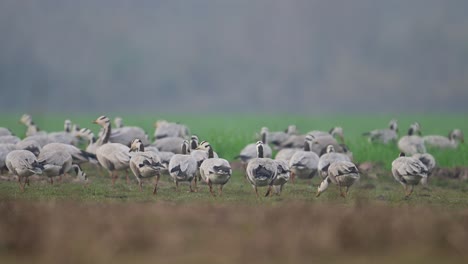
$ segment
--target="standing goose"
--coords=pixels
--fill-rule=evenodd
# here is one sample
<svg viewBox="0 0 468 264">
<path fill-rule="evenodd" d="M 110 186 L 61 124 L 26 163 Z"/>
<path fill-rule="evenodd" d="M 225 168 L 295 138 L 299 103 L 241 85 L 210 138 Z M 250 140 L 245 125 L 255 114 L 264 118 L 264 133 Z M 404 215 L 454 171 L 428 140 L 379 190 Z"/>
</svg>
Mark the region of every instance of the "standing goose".
<svg viewBox="0 0 468 264">
<path fill-rule="evenodd" d="M 305 139 L 304 146 L 304 150 L 298 151 L 292 156 L 289 162 L 289 167 L 291 171 L 291 180 L 293 183 L 296 176 L 301 179 L 312 179 L 316 175 L 318 166 L 319 156 L 315 153 L 311 151 L 311 144 L 313 139 L 311 135 L 307 135 Z"/>
<path fill-rule="evenodd" d="M 25 150 L 12 150 L 6 157 L 6 165 L 9 171 L 14 175 L 18 176 L 18 182 L 22 191 L 24 191 L 25 184 L 29 184 L 29 176 L 36 174 L 38 175 L 42 174 L 43 169 L 44 169 L 42 165 L 38 163 L 35 155 L 29 151 Z M 25 178 L 23 185 L 22 183 L 22 179 Z"/>
<path fill-rule="evenodd" d="M 147 178 L 156 177 L 155 184 L 153 190 L 153 195 L 157 193 L 157 188 L 160 177 L 160 170 L 162 166 L 160 160 L 159 156 L 155 153 L 151 151 L 145 151 L 144 145 L 140 139 L 136 139 L 132 141 L 130 151 L 132 154 L 130 161 L 130 168 L 135 176 L 138 182 L 140 191 L 142 191 L 142 178 Z"/>
<path fill-rule="evenodd" d="M 50 178 L 50 183 L 53 184 L 53 177 L 59 176 L 60 178 L 71 169 L 72 163 L 72 158 L 70 154 L 66 151 L 62 149 L 47 148 L 43 148 L 40 153 L 38 157 L 38 162 L 44 167 L 43 174 Z"/>
<path fill-rule="evenodd" d="M 423 137 L 423 140 L 425 144 L 431 147 L 438 148 L 450 148 L 454 149 L 457 148 L 459 143 L 464 143 L 464 137 L 463 132 L 459 129 L 455 129 L 450 132 L 448 137 L 446 137 L 438 135 L 432 135 Z"/>
<path fill-rule="evenodd" d="M 336 161 L 329 165 L 328 170 L 328 176 L 323 180 L 318 189 L 316 196 L 317 197 L 328 188 L 329 184 L 332 183 L 339 186 L 340 191 L 340 195 L 345 198 L 348 193 L 349 187 L 359 180 L 360 177 L 359 172 L 355 164 L 351 162 L 347 161 Z M 345 187 L 345 191 L 343 193 L 342 187 Z"/>
<path fill-rule="evenodd" d="M 102 144 L 96 151 L 96 156 L 101 166 L 108 170 L 110 175 L 112 179 L 112 186 L 114 186 L 116 178 L 118 178 L 117 171 L 126 171 L 126 176 L 127 184 L 129 184 L 129 180 L 128 173 L 130 157 L 129 152 L 130 148 L 125 145 L 118 143 L 108 143 L 110 135 L 110 121 L 106 116 L 102 116 L 92 122 L 103 127 L 105 132 L 98 140 L 98 144 Z"/>
<path fill-rule="evenodd" d="M 207 150 L 203 149 L 197 149 L 198 147 L 198 138 L 195 134 L 191 136 L 190 145 L 190 154 L 197 162 L 197 169 L 196 176 L 198 181 L 200 181 L 201 180 L 200 167 L 204 160 L 208 159 L 208 154 Z"/>
<path fill-rule="evenodd" d="M 61 143 L 49 143 L 42 148 L 41 151 L 45 150 L 50 151 L 64 151 L 68 153 L 72 156 L 73 162 L 73 163 L 78 164 L 86 163 L 89 162 L 95 164 L 97 163 L 96 156 L 95 154 L 89 153 L 78 148 L 72 145 Z"/>
<path fill-rule="evenodd" d="M 426 149 L 424 144 L 424 140 L 420 137 L 421 133 L 420 131 L 420 127 L 419 123 L 416 122 L 411 125 L 408 131 L 408 135 L 401 137 L 399 141 L 398 142 L 398 147 L 400 151 L 409 155 L 412 155 L 416 153 L 425 153 Z M 416 132 L 419 135 L 415 135 Z"/>
<path fill-rule="evenodd" d="M 256 157 L 257 157 L 257 152 L 258 146 L 259 145 L 251 143 L 253 144 L 249 144 L 243 148 L 237 158 L 240 158 L 241 162 L 245 165 L 246 164 L 252 159 Z M 262 147 L 263 151 L 263 156 L 266 158 L 271 158 L 272 156 L 272 151 L 271 147 L 267 145 L 267 141 L 268 129 L 264 127 L 261 131 L 261 136 L 262 140 L 261 141 L 263 145 Z"/>
<path fill-rule="evenodd" d="M 72 125 L 71 121 L 67 119 L 67 120 L 64 121 L 64 131 L 54 132 L 48 133 L 49 142 L 61 143 L 73 145 L 77 145 L 77 140 L 73 133 L 72 132 Z"/>
<path fill-rule="evenodd" d="M 182 154 L 175 154 L 170 160 L 168 168 L 170 175 L 174 181 L 176 185 L 176 191 L 180 190 L 178 189 L 179 182 L 189 182 L 190 193 L 194 191 L 192 187 L 192 182 L 194 182 L 196 189 L 196 177 L 195 177 L 197 170 L 197 163 L 195 159 L 188 153 L 189 145 L 188 141 L 184 140 L 182 146 L 181 150 Z"/>
<path fill-rule="evenodd" d="M 251 184 L 254 189 L 258 198 L 258 191 L 257 187 L 268 186 L 268 190 L 264 196 L 268 196 L 272 191 L 272 187 L 277 177 L 277 165 L 275 161 L 269 158 L 264 158 L 264 144 L 261 140 L 256 143 L 257 157 L 252 159 L 248 162 L 246 170 L 247 178 Z"/>
<path fill-rule="evenodd" d="M 9 153 L 15 150 L 16 150 L 16 145 L 12 144 L 0 144 L 0 175 L 3 175 L 6 168 L 6 158 Z"/>
<path fill-rule="evenodd" d="M 364 133 L 363 132 L 363 136 L 367 136 L 368 137 L 368 141 L 372 143 L 377 142 L 385 144 L 387 144 L 391 142 L 396 142 L 398 138 L 398 127 L 397 120 L 393 119 L 394 120 L 391 120 L 389 124 L 389 128 L 385 129 L 377 129 Z"/>
<path fill-rule="evenodd" d="M 329 145 L 327 148 L 327 153 L 320 156 L 318 163 L 318 168 L 319 174 L 324 180 L 328 175 L 328 169 L 330 165 L 334 162 L 339 161 L 346 161 L 351 162 L 350 158 L 346 155 L 341 153 L 336 153 L 333 145 Z"/>
<path fill-rule="evenodd" d="M 104 137 L 108 137 L 108 141 L 112 143 L 119 143 L 128 146 L 130 145 L 133 139 L 138 138 L 142 140 L 143 144 L 148 145 L 149 143 L 147 136 L 143 129 L 136 127 L 123 127 L 115 131 L 112 130 L 111 123 L 109 118 L 105 116 L 101 116 L 93 122 L 103 127 L 101 133 Z"/>
<path fill-rule="evenodd" d="M 402 184 L 405 190 L 405 196 L 409 197 L 413 191 L 414 185 L 417 185 L 423 179 L 427 178 L 428 171 L 426 166 L 418 159 L 411 157 L 406 157 L 404 153 L 400 153 L 399 157 L 392 162 L 392 173 L 395 179 Z M 408 191 L 408 184 L 411 187 Z"/>
<path fill-rule="evenodd" d="M 208 184 L 211 193 L 214 197 L 215 195 L 213 191 L 212 185 L 219 185 L 218 191 L 218 195 L 222 196 L 223 187 L 230 179 L 232 174 L 232 170 L 230 164 L 227 160 L 220 158 L 215 157 L 214 152 L 211 146 L 207 141 L 203 141 L 198 148 L 199 149 L 208 152 L 208 158 L 204 160 L 200 166 L 201 179 Z"/>
<path fill-rule="evenodd" d="M 289 181 L 290 177 L 290 168 L 287 161 L 283 160 L 275 160 L 275 161 L 277 165 L 277 176 L 274 182 L 273 181 L 273 186 L 274 190 L 277 195 L 280 195 L 283 189 L 283 186 Z"/>
</svg>

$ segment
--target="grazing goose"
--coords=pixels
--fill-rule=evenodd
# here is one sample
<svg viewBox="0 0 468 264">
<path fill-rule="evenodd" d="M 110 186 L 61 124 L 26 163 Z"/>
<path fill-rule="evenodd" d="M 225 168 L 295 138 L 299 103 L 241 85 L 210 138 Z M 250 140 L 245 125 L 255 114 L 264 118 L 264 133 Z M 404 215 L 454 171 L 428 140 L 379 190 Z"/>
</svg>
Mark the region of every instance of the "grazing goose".
<svg viewBox="0 0 468 264">
<path fill-rule="evenodd" d="M 331 163 L 338 161 L 346 161 L 350 162 L 351 161 L 347 155 L 340 153 L 336 153 L 333 145 L 329 145 L 327 148 L 327 153 L 320 156 L 318 163 L 318 170 L 320 175 L 324 180 L 328 175 L 328 168 Z"/>
<path fill-rule="evenodd" d="M 147 178 L 156 177 L 155 184 L 153 190 L 153 195 L 157 194 L 157 188 L 160 177 L 160 170 L 162 167 L 159 156 L 155 153 L 151 151 L 145 151 L 144 145 L 140 139 L 134 139 L 131 144 L 130 151 L 132 154 L 129 164 L 130 168 L 135 176 L 138 182 L 140 191 L 142 191 L 142 179 Z"/>
<path fill-rule="evenodd" d="M 6 168 L 6 156 L 12 151 L 16 150 L 16 145 L 14 144 L 0 144 L 0 175 L 3 175 Z"/>
<path fill-rule="evenodd" d="M 279 149 L 280 148 L 282 143 L 286 141 L 290 136 L 298 134 L 297 133 L 297 129 L 295 125 L 289 125 L 287 129 L 284 131 L 278 131 L 268 132 L 268 143 L 273 145 L 275 149 Z M 261 128 L 268 131 L 268 128 L 264 127 L 266 128 Z"/>
<path fill-rule="evenodd" d="M 296 176 L 301 179 L 312 179 L 316 175 L 318 166 L 319 156 L 315 153 L 311 151 L 312 136 L 308 135 L 305 139 L 304 146 L 303 150 L 296 151 L 294 155 L 291 158 L 289 162 L 289 167 L 291 171 L 291 180 L 293 183 Z"/>
<path fill-rule="evenodd" d="M 457 148 L 459 143 L 464 143 L 464 137 L 463 132 L 459 129 L 455 129 L 450 132 L 448 137 L 437 135 L 424 136 L 423 139 L 424 143 L 431 147 L 444 149 L 442 148 L 450 148 L 454 149 Z"/>
<path fill-rule="evenodd" d="M 427 178 L 428 171 L 426 166 L 418 159 L 411 157 L 406 157 L 404 153 L 400 153 L 400 156 L 392 162 L 392 173 L 395 179 L 402 184 L 405 190 L 405 196 L 409 197 L 413 191 L 414 185 L 417 185 L 422 179 Z M 408 191 L 408 184 L 410 188 Z"/>
<path fill-rule="evenodd" d="M 181 150 L 182 154 L 175 154 L 170 160 L 168 168 L 170 175 L 174 181 L 176 185 L 176 191 L 179 190 L 178 186 L 179 182 L 189 182 L 190 193 L 194 191 L 192 187 L 192 182 L 194 182 L 196 189 L 196 180 L 197 180 L 195 176 L 197 171 L 197 161 L 188 153 L 189 149 L 189 144 L 187 140 L 184 140 L 182 144 Z"/>
<path fill-rule="evenodd" d="M 417 135 L 413 135 L 416 133 L 420 135 L 421 135 L 419 123 L 413 123 L 410 127 L 408 131 L 408 135 L 401 137 L 399 141 L 398 142 L 398 147 L 400 151 L 409 155 L 412 155 L 416 153 L 425 153 L 426 149 L 424 144 L 424 140 L 419 136 Z"/>
<path fill-rule="evenodd" d="M 130 148 L 125 145 L 118 143 L 108 143 L 110 135 L 110 122 L 108 118 L 104 116 L 102 116 L 93 122 L 100 125 L 104 128 L 105 133 L 98 139 L 98 144 L 102 144 L 96 150 L 96 156 L 101 166 L 105 168 L 109 173 L 112 180 L 112 185 L 113 187 L 117 178 L 118 178 L 117 171 L 126 170 L 126 176 L 127 184 L 129 184 L 128 172 L 130 157 L 129 152 Z"/>
<path fill-rule="evenodd" d="M 26 139 L 16 143 L 16 149 L 21 150 L 28 150 L 32 152 L 36 157 L 38 156 L 42 148 L 40 144 L 37 141 L 29 139 Z"/>
<path fill-rule="evenodd" d="M 53 177 L 59 176 L 60 178 L 71 169 L 72 163 L 72 158 L 70 154 L 66 150 L 53 148 L 46 148 L 47 144 L 41 151 L 38 157 L 38 162 L 44 167 L 43 174 L 50 178 L 50 183 L 53 184 Z"/>
<path fill-rule="evenodd" d="M 87 175 L 78 164 L 72 164 L 71 169 L 75 171 L 77 179 L 81 182 L 85 182 L 86 183 L 88 182 L 88 178 Z"/>
<path fill-rule="evenodd" d="M 166 120 L 158 120 L 155 124 L 154 140 L 156 140 L 169 137 L 179 137 L 184 139 L 188 137 L 190 135 L 190 131 L 187 126 L 180 124 L 167 122 Z"/>
<path fill-rule="evenodd" d="M 345 198 L 348 193 L 349 187 L 359 180 L 360 177 L 359 172 L 355 164 L 351 162 L 347 161 L 337 161 L 328 165 L 328 176 L 323 180 L 318 189 L 316 196 L 317 197 L 328 188 L 329 184 L 332 183 L 339 186 L 340 191 L 340 195 Z M 343 193 L 342 187 L 345 187 L 345 191 Z"/>
<path fill-rule="evenodd" d="M 232 174 L 232 170 L 230 164 L 227 160 L 220 158 L 214 157 L 214 152 L 211 146 L 207 141 L 203 141 L 198 148 L 199 149 L 208 152 L 208 158 L 204 160 L 200 166 L 200 171 L 201 179 L 208 184 L 211 194 L 215 197 L 212 186 L 215 185 L 219 185 L 218 191 L 218 195 L 222 196 L 223 187 L 230 179 Z"/>
<path fill-rule="evenodd" d="M 1 127 L 0 127 L 0 136 L 10 136 L 14 134 L 7 128 Z"/>
<path fill-rule="evenodd" d="M 119 130 L 113 131 L 111 127 L 111 123 L 109 118 L 105 116 L 101 116 L 92 123 L 100 125 L 102 127 L 101 138 L 107 137 L 109 142 L 114 143 L 119 143 L 128 146 L 131 144 L 132 140 L 136 138 L 140 138 L 145 146 L 149 144 L 146 133 L 145 134 L 144 130 L 138 127 L 131 127 L 127 126 L 117 129 Z"/>
<path fill-rule="evenodd" d="M 385 129 L 377 129 L 364 133 L 363 132 L 363 136 L 367 136 L 368 137 L 368 141 L 372 143 L 378 142 L 379 143 L 387 144 L 391 142 L 396 142 L 398 138 L 398 127 L 397 120 L 393 119 L 394 120 L 391 120 L 389 124 L 389 128 Z"/>
<path fill-rule="evenodd" d="M 45 150 L 50 151 L 64 151 L 68 153 L 72 156 L 73 162 L 73 163 L 78 164 L 80 164 L 88 162 L 95 164 L 98 162 L 95 154 L 89 153 L 78 148 L 72 145 L 61 143 L 49 143 L 43 147 L 41 151 Z"/>
<path fill-rule="evenodd" d="M 287 161 L 283 160 L 275 160 L 275 161 L 277 165 L 277 176 L 274 182 L 273 181 L 273 186 L 275 194 L 280 195 L 283 189 L 283 186 L 289 181 L 290 177 L 290 169 Z"/>
<path fill-rule="evenodd" d="M 257 157 L 257 151 L 258 147 L 256 144 L 252 143 L 253 144 L 249 144 L 243 148 L 237 158 L 240 158 L 241 162 L 245 165 L 246 164 L 252 159 L 256 157 Z M 262 150 L 263 148 L 263 156 L 266 158 L 271 158 L 272 156 L 272 151 L 271 147 L 266 144 L 267 140 L 268 130 L 266 127 L 262 128 L 261 133 L 260 133 L 262 138 L 261 142 L 263 143 Z"/>
<path fill-rule="evenodd" d="M 251 184 L 254 189 L 258 198 L 258 191 L 257 187 L 268 186 L 268 190 L 264 196 L 268 196 L 272 191 L 272 187 L 277 177 L 277 163 L 273 160 L 269 158 L 264 158 L 264 143 L 261 141 L 256 142 L 257 156 L 258 157 L 250 159 L 248 163 L 246 168 L 247 178 Z"/>
<path fill-rule="evenodd" d="M 0 136 L 0 144 L 16 144 L 22 140 L 19 137 L 11 135 L 6 135 L 8 136 Z"/>
<path fill-rule="evenodd" d="M 9 171 L 14 175 L 18 176 L 18 182 L 22 191 L 24 191 L 25 184 L 29 184 L 29 176 L 36 174 L 38 175 L 42 174 L 43 169 L 44 169 L 42 165 L 38 162 L 35 155 L 29 151 L 25 150 L 12 150 L 6 157 L 6 165 Z M 22 185 L 22 178 L 26 179 Z"/>
<path fill-rule="evenodd" d="M 284 148 L 280 150 L 276 153 L 275 160 L 283 160 L 289 163 L 290 160 L 293 155 L 300 149 L 292 148 Z"/>
<path fill-rule="evenodd" d="M 158 139 L 151 145 L 159 149 L 159 151 L 170 152 L 177 154 L 182 154 L 180 146 L 181 146 L 184 140 L 183 138 L 177 137 L 166 137 Z"/>
<path fill-rule="evenodd" d="M 436 163 L 435 159 L 431 154 L 427 153 L 417 153 L 412 155 L 412 157 L 419 160 L 426 166 L 428 173 L 426 178 L 421 179 L 421 184 L 426 185 L 428 179 L 430 175 L 431 177 L 432 172 L 434 169 L 436 165 Z"/>
</svg>

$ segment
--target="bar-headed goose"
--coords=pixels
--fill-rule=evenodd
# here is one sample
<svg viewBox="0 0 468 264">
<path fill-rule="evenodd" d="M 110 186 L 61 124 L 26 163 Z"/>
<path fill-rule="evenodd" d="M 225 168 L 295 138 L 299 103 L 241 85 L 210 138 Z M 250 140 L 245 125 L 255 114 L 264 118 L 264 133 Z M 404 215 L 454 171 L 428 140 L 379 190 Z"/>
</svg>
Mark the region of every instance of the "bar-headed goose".
<svg viewBox="0 0 468 264">
<path fill-rule="evenodd" d="M 159 120 L 153 125 L 155 126 L 154 139 L 155 140 L 156 140 L 169 137 L 179 137 L 184 139 L 188 137 L 190 135 L 190 131 L 186 125 L 176 123 L 172 123 L 165 120 Z"/>
<path fill-rule="evenodd" d="M 0 175 L 3 175 L 4 171 L 6 168 L 6 156 L 12 151 L 16 150 L 16 145 L 14 144 L 0 144 Z"/>
<path fill-rule="evenodd" d="M 457 148 L 460 142 L 464 144 L 464 137 L 463 132 L 459 129 L 455 129 L 450 132 L 448 137 L 437 135 L 433 135 L 425 136 L 423 137 L 424 143 L 428 146 L 435 148 L 453 148 L 453 149 Z"/>
<path fill-rule="evenodd" d="M 112 179 L 112 186 L 114 186 L 116 178 L 118 178 L 117 171 L 121 171 L 125 170 L 126 174 L 127 184 L 129 183 L 128 172 L 130 157 L 129 152 L 130 148 L 125 145 L 118 143 L 108 143 L 110 136 L 110 121 L 106 116 L 102 116 L 93 122 L 103 127 L 105 132 L 97 141 L 102 145 L 96 149 L 96 156 L 101 166 L 105 168 L 109 173 Z"/>
<path fill-rule="evenodd" d="M 283 189 L 283 186 L 289 181 L 290 177 L 290 168 L 287 161 L 285 160 L 275 160 L 275 161 L 277 165 L 277 176 L 274 182 L 273 181 L 273 186 L 275 194 L 280 195 Z"/>
<path fill-rule="evenodd" d="M 230 164 L 227 160 L 220 158 L 215 157 L 213 149 L 211 145 L 207 142 L 203 141 L 198 148 L 199 149 L 208 152 L 208 158 L 204 160 L 200 166 L 201 179 L 209 185 L 210 193 L 214 196 L 212 185 L 219 185 L 218 193 L 221 197 L 223 187 L 229 180 L 232 174 L 232 170 Z"/>
<path fill-rule="evenodd" d="M 157 188 L 160 177 L 160 170 L 162 167 L 159 156 L 155 152 L 149 151 L 145 151 L 144 145 L 140 139 L 134 139 L 131 144 L 130 151 L 132 153 L 129 165 L 138 182 L 140 191 L 142 191 L 142 179 L 147 178 L 156 177 L 155 184 L 153 190 L 153 194 L 157 194 Z"/>
<path fill-rule="evenodd" d="M 177 154 L 182 154 L 180 145 L 181 146 L 184 141 L 184 139 L 179 137 L 164 137 L 166 138 L 161 138 L 156 140 L 156 141 L 151 145 L 157 147 L 160 151 L 171 152 Z"/>
<path fill-rule="evenodd" d="M 199 144 L 198 143 L 198 138 L 195 134 L 191 136 L 190 145 L 190 150 L 189 152 L 192 157 L 197 161 L 197 169 L 196 176 L 198 181 L 200 181 L 201 180 L 200 167 L 204 160 L 208 159 L 208 154 L 207 150 L 203 149 L 197 149 Z"/>
<path fill-rule="evenodd" d="M 182 144 L 181 150 L 182 154 L 175 154 L 171 159 L 168 168 L 170 175 L 174 181 L 176 185 L 176 191 L 180 190 L 178 189 L 179 182 L 189 182 L 190 193 L 194 191 L 192 187 L 192 182 L 194 182 L 196 189 L 196 180 L 197 180 L 195 176 L 197 171 L 197 163 L 195 159 L 188 153 L 189 145 L 188 141 L 184 140 Z"/>
<path fill-rule="evenodd" d="M 111 123 L 109 118 L 105 116 L 101 116 L 92 123 L 99 124 L 102 128 L 101 138 L 106 138 L 107 136 L 109 142 L 114 143 L 120 143 L 127 146 L 131 144 L 132 140 L 136 138 L 140 138 L 144 145 L 149 145 L 149 140 L 148 142 L 147 136 L 144 130 L 138 127 L 127 126 L 120 128 L 115 131 L 112 130 Z"/>
<path fill-rule="evenodd" d="M 409 197 L 413 191 L 414 186 L 418 184 L 422 179 L 427 178 L 428 171 L 426 166 L 418 159 L 411 157 L 406 157 L 404 153 L 400 153 L 400 156 L 392 162 L 392 173 L 394 177 L 398 182 L 402 184 L 405 190 L 405 196 Z M 411 187 L 408 191 L 408 184 Z"/>
<path fill-rule="evenodd" d="M 53 177 L 59 176 L 60 178 L 71 169 L 72 163 L 72 158 L 70 154 L 66 151 L 62 149 L 48 148 L 44 147 L 41 151 L 38 157 L 38 162 L 44 167 L 43 172 L 45 176 L 49 177 L 51 185 L 53 182 Z"/>
<path fill-rule="evenodd" d="M 67 120 L 64 121 L 64 131 L 54 132 L 48 133 L 48 137 L 50 142 L 62 143 L 67 144 L 73 145 L 77 145 L 77 140 L 75 136 L 72 132 L 72 125 L 71 121 L 67 119 Z"/>
<path fill-rule="evenodd" d="M 394 120 L 391 120 L 389 124 L 389 128 L 385 129 L 377 129 L 367 132 L 363 133 L 363 136 L 367 136 L 369 142 L 374 143 L 378 142 L 379 143 L 387 144 L 391 142 L 396 143 L 396 142 L 398 138 L 398 125 L 397 120 L 393 119 Z"/>
<path fill-rule="evenodd" d="M 123 119 L 120 117 L 115 117 L 114 120 L 115 128 L 118 129 L 116 128 L 120 128 L 124 127 L 123 123 Z"/>
<path fill-rule="evenodd" d="M 50 143 L 42 147 L 41 151 L 45 150 L 48 151 L 64 151 L 68 153 L 72 156 L 73 162 L 73 163 L 78 164 L 86 163 L 89 162 L 95 164 L 98 162 L 95 154 L 90 153 L 82 150 L 72 145 L 61 143 Z"/>
<path fill-rule="evenodd" d="M 27 114 L 23 114 L 19 122 L 23 124 L 27 127 L 26 136 L 26 137 L 36 135 L 38 134 L 47 135 L 47 133 L 43 131 L 40 131 L 40 130 L 36 124 L 33 121 L 31 116 Z"/>
<path fill-rule="evenodd" d="M 347 155 L 340 153 L 336 153 L 333 145 L 329 145 L 327 148 L 327 153 L 320 156 L 318 163 L 318 168 L 319 174 L 324 180 L 328 175 L 328 169 L 330 165 L 334 162 L 339 161 L 346 161 L 350 162 L 351 161 Z"/>
<path fill-rule="evenodd" d="M 307 134 L 312 136 L 317 139 L 317 138 L 324 137 L 332 137 L 336 141 L 335 137 L 336 138 L 340 139 L 341 143 L 344 143 L 344 135 L 343 128 L 341 127 L 332 127 L 328 132 L 324 131 L 314 130 L 307 133 Z"/>
<path fill-rule="evenodd" d="M 401 137 L 399 141 L 398 142 L 398 147 L 400 150 L 402 152 L 409 155 L 412 155 L 416 153 L 424 153 L 426 152 L 426 148 L 424 142 L 424 141 L 420 135 L 421 135 L 419 122 L 418 124 L 417 122 L 411 125 L 408 131 L 408 135 Z M 419 135 L 414 135 L 417 133 Z"/>
<path fill-rule="evenodd" d="M 96 154 L 96 151 L 99 146 L 101 146 L 97 143 L 97 139 L 94 134 L 90 129 L 86 128 L 81 128 L 76 134 L 77 137 L 86 139 L 87 143 L 87 145 L 85 149 L 88 153 Z"/>
<path fill-rule="evenodd" d="M 289 167 L 291 171 L 291 180 L 293 183 L 296 176 L 300 179 L 311 179 L 317 174 L 317 170 L 319 158 L 317 154 L 311 151 L 311 145 L 313 140 L 312 136 L 308 135 L 305 139 L 304 145 L 304 149 L 295 152 L 295 153 L 291 158 L 289 162 Z"/>
<path fill-rule="evenodd" d="M 256 157 L 257 157 L 257 153 L 258 145 L 254 143 L 250 144 L 249 144 L 243 148 L 237 158 L 239 158 L 243 164 L 247 164 L 250 160 Z M 262 140 L 260 141 L 264 144 L 262 146 L 263 152 L 263 156 L 266 158 L 271 158 L 272 156 L 272 151 L 271 147 L 267 144 L 267 139 L 268 131 L 264 126 L 261 131 L 261 136 Z"/>
<path fill-rule="evenodd" d="M 295 153 L 296 152 L 302 149 L 290 148 L 284 148 L 280 150 L 276 153 L 275 160 L 285 160 L 288 164 L 291 158 Z"/>
<path fill-rule="evenodd" d="M 277 177 L 277 165 L 275 161 L 269 158 L 264 158 L 264 144 L 261 140 L 256 143 L 256 150 L 257 154 L 256 157 L 249 160 L 246 170 L 247 178 L 251 184 L 254 189 L 258 198 L 258 187 L 264 186 L 268 186 L 268 190 L 264 196 L 268 196 L 272 191 L 272 187 Z"/>
<path fill-rule="evenodd" d="M 340 191 L 340 195 L 345 198 L 348 193 L 349 187 L 359 180 L 360 177 L 359 172 L 355 164 L 351 162 L 347 161 L 337 161 L 328 166 L 328 175 L 322 182 L 319 186 L 316 196 L 317 197 L 328 188 L 329 184 L 332 183 L 338 186 Z M 342 187 L 346 187 L 344 193 Z"/>
<path fill-rule="evenodd" d="M 12 150 L 6 157 L 6 165 L 9 171 L 14 175 L 18 176 L 18 182 L 22 191 L 24 191 L 25 184 L 29 184 L 29 176 L 34 175 L 34 174 L 38 175 L 42 174 L 43 169 L 44 169 L 42 165 L 38 162 L 35 155 L 29 151 L 25 150 Z M 21 182 L 24 177 L 25 179 L 24 183 Z"/>
<path fill-rule="evenodd" d="M 284 131 L 273 131 L 271 132 L 267 130 L 269 129 L 267 128 L 261 128 L 268 131 L 268 135 L 267 137 L 268 141 L 267 142 L 272 145 L 277 149 L 281 148 L 281 146 L 290 136 L 298 134 L 297 133 L 297 129 L 295 125 L 289 125 L 287 129 Z"/>
</svg>

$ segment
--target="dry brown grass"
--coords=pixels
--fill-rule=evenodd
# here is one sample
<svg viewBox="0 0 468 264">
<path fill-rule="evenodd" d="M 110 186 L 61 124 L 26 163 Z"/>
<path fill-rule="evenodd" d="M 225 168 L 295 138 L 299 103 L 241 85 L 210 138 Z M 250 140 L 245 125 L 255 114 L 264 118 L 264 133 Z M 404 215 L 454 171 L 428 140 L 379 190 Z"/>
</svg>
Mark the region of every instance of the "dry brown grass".
<svg viewBox="0 0 468 264">
<path fill-rule="evenodd" d="M 430 263 L 467 260 L 468 255 L 468 210 L 439 210 L 409 207 L 391 207 L 358 203 L 356 207 L 344 207 L 333 205 L 292 204 L 288 205 L 259 207 L 255 206 L 176 204 L 166 203 L 89 204 L 66 202 L 40 202 L 36 203 L 12 201 L 0 202 L 0 263 L 30 263 L 31 259 L 36 263 L 125 263 L 129 262 L 190 263 L 309 263 L 314 260 L 325 262 L 341 262 L 346 259 L 347 263 L 371 263 L 378 258 L 380 262 L 419 262 Z"/>
</svg>

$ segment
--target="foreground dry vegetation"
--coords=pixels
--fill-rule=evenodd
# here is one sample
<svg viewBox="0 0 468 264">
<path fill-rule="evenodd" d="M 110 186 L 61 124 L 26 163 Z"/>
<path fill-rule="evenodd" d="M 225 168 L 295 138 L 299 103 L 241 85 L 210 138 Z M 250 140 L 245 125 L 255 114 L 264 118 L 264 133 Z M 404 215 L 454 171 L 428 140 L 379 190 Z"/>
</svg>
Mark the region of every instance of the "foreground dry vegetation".
<svg viewBox="0 0 468 264">
<path fill-rule="evenodd" d="M 410 262 L 421 263 L 457 262 L 468 259 L 468 210 L 437 210 L 406 206 L 394 207 L 358 201 L 351 207 L 330 204 L 324 205 L 313 205 L 309 203 L 295 203 L 277 206 L 207 205 L 188 204 L 178 205 L 163 202 L 153 203 L 102 203 L 46 202 L 2 201 L 0 208 L 0 262 L 5 263 L 54 263 L 126 263 L 131 261 L 169 263 L 289 263 L 294 262 L 303 263 L 318 260 L 325 262 L 372 263 L 378 258 L 380 263 Z"/>
</svg>

